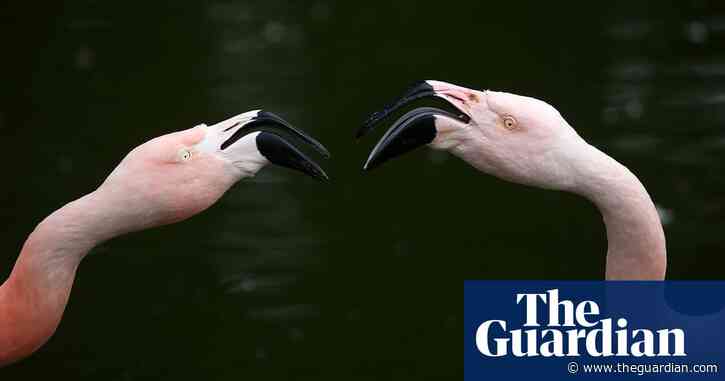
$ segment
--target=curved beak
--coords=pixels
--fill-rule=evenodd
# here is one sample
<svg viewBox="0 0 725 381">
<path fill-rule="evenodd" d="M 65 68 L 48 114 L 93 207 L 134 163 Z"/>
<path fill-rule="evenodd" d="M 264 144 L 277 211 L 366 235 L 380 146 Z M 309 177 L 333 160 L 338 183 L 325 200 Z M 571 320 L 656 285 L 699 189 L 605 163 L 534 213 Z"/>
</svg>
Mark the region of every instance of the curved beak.
<svg viewBox="0 0 725 381">
<path fill-rule="evenodd" d="M 320 166 L 301 151 L 278 135 L 272 132 L 262 131 L 256 138 L 256 144 L 259 151 L 264 157 L 272 163 L 277 165 L 299 171 L 320 180 L 327 181 L 329 177 Z"/>
<path fill-rule="evenodd" d="M 435 139 L 437 132 L 435 125 L 436 117 L 441 116 L 456 119 L 456 115 L 444 110 L 430 107 L 421 107 L 413 110 L 407 113 L 397 120 L 388 130 L 372 150 L 366 162 L 363 167 L 364 170 L 370 170 L 391 159 L 430 143 Z"/>
<path fill-rule="evenodd" d="M 262 110 L 259 110 L 256 115 L 251 118 L 226 141 L 221 145 L 220 149 L 224 149 L 243 136 L 251 132 L 263 129 L 265 127 L 277 128 L 287 132 L 311 146 L 325 158 L 329 158 L 331 153 L 318 141 L 301 130 L 296 128 L 284 119 L 273 113 Z M 242 123 L 242 120 L 226 128 L 224 131 L 228 131 Z"/>
<path fill-rule="evenodd" d="M 371 131 L 376 125 L 401 108 L 418 99 L 425 98 L 438 98 L 442 99 L 452 106 L 459 112 L 455 113 L 433 107 L 420 107 L 412 110 L 396 120 L 379 141 L 373 149 L 363 167 L 364 170 L 370 170 L 393 158 L 433 142 L 437 134 L 435 123 L 436 118 L 444 117 L 453 119 L 460 122 L 466 123 L 470 122 L 470 116 L 463 112 L 458 105 L 451 101 L 447 95 L 436 90 L 433 85 L 434 81 L 424 81 L 416 84 L 405 93 L 402 97 L 386 106 L 380 111 L 374 113 L 364 122 L 362 127 L 358 130 L 357 137 L 361 137 Z"/>
<path fill-rule="evenodd" d="M 287 135 L 292 138 L 298 140 L 302 143 L 311 147 L 325 158 L 331 157 L 329 151 L 318 141 L 303 131 L 295 127 L 277 115 L 270 112 L 259 110 L 250 117 L 239 120 L 224 129 L 225 133 L 238 126 L 236 131 L 220 145 L 220 150 L 224 150 L 243 137 L 255 131 L 261 131 L 256 137 L 256 145 L 260 154 L 273 164 L 299 171 L 319 180 L 329 180 L 328 176 L 319 165 L 281 135 Z"/>
</svg>

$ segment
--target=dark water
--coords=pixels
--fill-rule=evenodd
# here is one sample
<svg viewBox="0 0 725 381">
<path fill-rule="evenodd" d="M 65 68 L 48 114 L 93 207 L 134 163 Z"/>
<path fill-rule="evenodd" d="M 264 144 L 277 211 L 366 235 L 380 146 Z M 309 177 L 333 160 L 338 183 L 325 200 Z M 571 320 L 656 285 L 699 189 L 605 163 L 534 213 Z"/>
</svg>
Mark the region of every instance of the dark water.
<svg viewBox="0 0 725 381">
<path fill-rule="evenodd" d="M 30 359 L 0 371 L 0 380 L 71 379 L 75 380 L 204 379 L 418 379 L 461 378 L 462 279 L 602 279 L 606 246 L 602 221 L 595 208 L 577 196 L 522 187 L 486 177 L 449 155 L 421 150 L 367 175 L 359 170 L 376 137 L 354 142 L 352 136 L 361 121 L 415 80 L 435 78 L 472 87 L 498 89 L 539 97 L 555 105 L 585 138 L 630 167 L 645 183 L 666 221 L 670 279 L 723 279 L 725 220 L 725 8 L 720 1 L 564 3 L 462 1 L 425 5 L 417 1 L 350 4 L 327 2 L 195 2 L 137 5 L 78 1 L 43 7 L 29 4 L 0 5 L 0 138 L 4 160 L 0 204 L 0 275 L 6 277 L 27 234 L 49 212 L 93 189 L 130 149 L 151 137 L 260 107 L 277 112 L 322 140 L 334 154 L 326 166 L 334 181 L 325 185 L 278 168 L 267 168 L 253 180 L 238 184 L 213 209 L 184 223 L 118 238 L 96 249 L 82 264 L 63 323 L 51 341 Z"/>
</svg>

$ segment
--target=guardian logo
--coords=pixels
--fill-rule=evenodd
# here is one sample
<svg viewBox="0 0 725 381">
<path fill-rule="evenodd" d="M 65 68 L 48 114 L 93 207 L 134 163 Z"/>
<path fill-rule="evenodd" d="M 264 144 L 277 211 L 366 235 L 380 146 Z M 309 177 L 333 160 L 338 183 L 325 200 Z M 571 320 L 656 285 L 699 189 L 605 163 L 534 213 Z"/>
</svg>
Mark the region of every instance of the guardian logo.
<svg viewBox="0 0 725 381">
<path fill-rule="evenodd" d="M 475 381 L 490 379 L 526 380 L 534 379 L 573 380 L 572 376 L 589 380 L 634 380 L 633 376 L 652 375 L 658 380 L 696 380 L 700 377 L 722 379 L 720 370 L 725 364 L 725 281 L 486 281 L 466 280 L 464 284 L 464 315 L 463 330 L 464 380 Z"/>
<path fill-rule="evenodd" d="M 502 357 L 511 355 L 517 357 L 578 357 L 583 354 L 594 357 L 642 357 L 687 356 L 685 348 L 685 330 L 678 328 L 670 328 L 654 330 L 640 327 L 630 327 L 627 319 L 621 316 L 601 316 L 599 303 L 591 300 L 585 300 L 577 303 L 570 300 L 560 300 L 559 289 L 550 289 L 543 293 L 517 293 L 510 302 L 518 305 L 524 321 L 522 327 L 514 327 L 508 321 L 501 319 L 486 320 L 479 324 L 475 334 L 475 344 L 481 355 L 488 357 Z"/>
</svg>

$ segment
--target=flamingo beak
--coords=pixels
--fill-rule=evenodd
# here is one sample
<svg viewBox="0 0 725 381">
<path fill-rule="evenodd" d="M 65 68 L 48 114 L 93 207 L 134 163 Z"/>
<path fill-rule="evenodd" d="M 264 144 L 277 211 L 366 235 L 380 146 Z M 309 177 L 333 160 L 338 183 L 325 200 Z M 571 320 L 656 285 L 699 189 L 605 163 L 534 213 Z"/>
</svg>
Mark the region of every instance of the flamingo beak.
<svg viewBox="0 0 725 381">
<path fill-rule="evenodd" d="M 277 165 L 299 171 L 319 180 L 328 181 L 329 177 L 319 165 L 296 147 L 288 142 L 278 135 L 272 132 L 262 131 L 256 138 L 256 142 L 259 152 L 268 160 L 272 163 Z"/>
<path fill-rule="evenodd" d="M 273 164 L 299 171 L 319 180 L 328 181 L 329 177 L 319 165 L 291 143 L 274 130 L 278 130 L 290 136 L 311 147 L 325 158 L 331 157 L 329 151 L 318 141 L 303 131 L 296 128 L 280 117 L 270 112 L 260 110 L 221 144 L 220 150 L 224 150 L 247 134 L 256 131 L 261 131 L 256 137 L 256 145 L 260 154 Z M 225 131 L 230 130 L 243 122 L 238 122 L 226 128 Z"/>
<path fill-rule="evenodd" d="M 470 117 L 445 95 L 436 91 L 429 81 L 423 81 L 415 85 L 410 89 L 399 99 L 386 106 L 383 110 L 373 113 L 364 123 L 356 137 L 360 137 L 371 131 L 375 125 L 399 109 L 418 99 L 425 98 L 438 98 L 442 99 L 452 106 L 459 112 L 455 113 L 433 107 L 422 107 L 416 108 L 405 114 L 396 121 L 391 126 L 373 149 L 363 167 L 364 170 L 370 170 L 393 158 L 433 142 L 437 134 L 435 123 L 436 118 L 449 118 L 466 123 L 470 122 Z"/>
</svg>

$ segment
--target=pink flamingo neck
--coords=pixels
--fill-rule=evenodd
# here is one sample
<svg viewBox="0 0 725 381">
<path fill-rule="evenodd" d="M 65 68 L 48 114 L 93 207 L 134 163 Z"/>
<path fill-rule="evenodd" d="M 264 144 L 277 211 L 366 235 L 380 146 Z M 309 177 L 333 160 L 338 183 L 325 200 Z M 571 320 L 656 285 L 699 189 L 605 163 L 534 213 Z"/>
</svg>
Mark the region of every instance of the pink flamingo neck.
<svg viewBox="0 0 725 381">
<path fill-rule="evenodd" d="M 9 277 L 0 287 L 0 366 L 8 364 L 28 356 L 46 342 L 56 330 L 65 309 L 78 266 L 83 258 L 95 245 L 114 236 L 115 232 L 110 227 L 114 225 L 108 221 L 107 204 L 102 201 L 98 190 L 66 205 L 43 220 L 28 237 Z"/>
<path fill-rule="evenodd" d="M 637 177 L 623 165 L 592 146 L 585 144 L 585 148 L 578 150 L 578 157 L 572 160 L 572 166 L 577 174 L 573 191 L 587 198 L 597 206 L 601 213 L 606 227 L 608 246 L 606 269 L 606 278 L 614 280 L 664 280 L 666 268 L 666 249 L 664 232 L 656 209 L 649 195 Z"/>
</svg>

